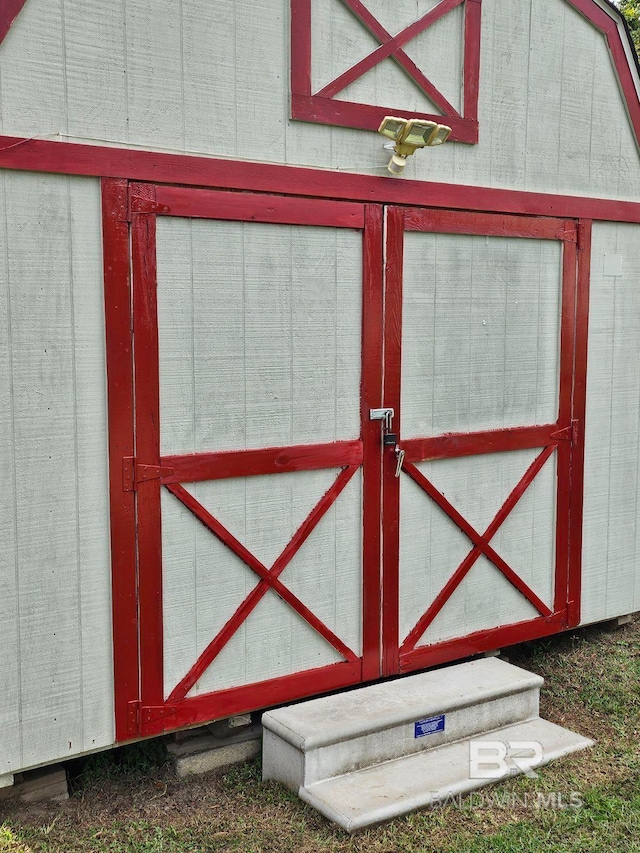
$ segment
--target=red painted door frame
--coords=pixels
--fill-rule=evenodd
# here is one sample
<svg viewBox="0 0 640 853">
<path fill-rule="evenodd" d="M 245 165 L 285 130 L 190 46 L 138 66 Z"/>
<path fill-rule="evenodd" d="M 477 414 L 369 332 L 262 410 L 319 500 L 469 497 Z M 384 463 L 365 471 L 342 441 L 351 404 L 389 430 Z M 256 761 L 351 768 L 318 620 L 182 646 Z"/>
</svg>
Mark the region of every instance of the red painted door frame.
<svg viewBox="0 0 640 853">
<path fill-rule="evenodd" d="M 405 452 L 401 475 L 409 476 L 470 539 L 470 552 L 405 639 L 399 636 L 399 592 L 400 480 L 397 475 L 397 457 L 393 445 L 385 449 L 383 484 L 384 540 L 383 549 L 383 674 L 388 675 L 417 669 L 555 632 L 577 625 L 580 618 L 580 588 L 584 423 L 586 372 L 589 265 L 591 222 L 539 217 L 513 216 L 393 207 L 388 208 L 385 301 L 385 405 L 395 409 L 394 428 L 399 448 Z M 401 384 L 403 253 L 404 231 L 507 236 L 561 241 L 563 245 L 562 273 L 559 412 L 556 423 L 402 440 Z M 490 541 L 553 452 L 557 454 L 557 502 L 555 596 L 552 609 L 546 606 L 490 545 Z M 538 447 L 539 453 L 485 532 L 476 531 L 415 466 L 419 461 Z M 539 612 L 537 619 L 494 628 L 431 645 L 417 646 L 421 636 L 480 556 L 484 555 Z"/>
<path fill-rule="evenodd" d="M 408 671 L 561 630 L 579 623 L 583 436 L 586 386 L 590 221 L 400 208 L 388 209 L 385 306 L 383 256 L 383 205 L 131 183 L 123 179 L 103 179 L 105 305 L 109 412 L 116 738 L 120 741 L 292 700 L 401 671 Z M 560 476 L 558 540 L 570 553 L 558 570 L 559 586 L 553 611 L 528 622 L 505 626 L 430 647 L 402 649 L 398 632 L 398 486 L 394 448 L 383 450 L 381 422 L 370 419 L 370 409 L 391 406 L 396 409 L 395 431 L 401 436 L 399 382 L 402 303 L 402 253 L 404 229 L 538 237 L 564 243 L 561 404 L 556 424 L 400 441 L 406 452 L 404 471 L 429 492 L 415 465 L 418 460 L 526 447 L 541 447 L 541 458 L 557 451 Z M 361 435 L 358 441 L 311 446 L 161 457 L 159 451 L 158 341 L 155 290 L 155 222 L 158 215 L 198 217 L 357 228 L 363 231 L 363 293 Z M 212 531 L 256 573 L 256 597 L 271 587 L 330 642 L 338 640 L 277 580 L 281 566 L 264 567 L 187 494 L 180 484 L 205 479 L 340 466 L 343 472 L 280 556 L 287 560 L 359 465 L 364 471 L 363 647 L 360 659 L 345 646 L 343 663 L 186 700 L 187 691 L 255 601 L 250 597 L 168 698 L 163 695 L 163 649 L 159 490 L 166 487 Z M 492 528 L 479 534 L 451 507 L 445 507 L 479 551 L 490 555 Z M 521 493 L 536 473 L 535 464 L 519 487 Z M 508 507 L 492 523 L 496 530 Z M 383 369 L 386 373 L 387 393 L 383 395 Z"/>
</svg>

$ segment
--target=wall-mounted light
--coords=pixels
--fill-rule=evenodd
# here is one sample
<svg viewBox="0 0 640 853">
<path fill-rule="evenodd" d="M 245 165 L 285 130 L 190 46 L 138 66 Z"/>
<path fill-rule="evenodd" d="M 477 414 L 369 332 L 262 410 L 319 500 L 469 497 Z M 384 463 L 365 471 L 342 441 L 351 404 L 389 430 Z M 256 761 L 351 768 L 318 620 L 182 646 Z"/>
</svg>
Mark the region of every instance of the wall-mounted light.
<svg viewBox="0 0 640 853">
<path fill-rule="evenodd" d="M 380 134 L 392 140 L 392 144 L 387 143 L 383 147 L 394 152 L 387 166 L 388 171 L 395 176 L 401 175 L 406 164 L 407 157 L 412 155 L 419 148 L 430 147 L 442 144 L 447 140 L 452 131 L 450 127 L 427 120 L 415 119 L 408 120 L 391 116 L 386 116 L 377 130 Z"/>
</svg>

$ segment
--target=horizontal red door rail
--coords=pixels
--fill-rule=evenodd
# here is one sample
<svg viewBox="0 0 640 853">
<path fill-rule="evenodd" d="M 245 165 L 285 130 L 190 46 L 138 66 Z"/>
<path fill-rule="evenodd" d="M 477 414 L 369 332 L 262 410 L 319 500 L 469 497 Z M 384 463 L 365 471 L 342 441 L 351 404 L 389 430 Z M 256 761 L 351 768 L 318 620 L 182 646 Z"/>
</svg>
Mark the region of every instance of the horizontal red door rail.
<svg viewBox="0 0 640 853">
<path fill-rule="evenodd" d="M 439 642 L 431 646 L 424 646 L 400 655 L 400 672 L 407 672 L 471 656 L 494 649 L 557 633 L 568 627 L 563 613 L 545 617 L 539 617 L 526 621 L 480 631 L 458 638 Z"/>
<path fill-rule="evenodd" d="M 360 680 L 362 664 L 358 662 L 341 662 L 244 686 L 232 688 L 185 699 L 172 709 L 147 707 L 143 705 L 141 709 L 142 735 L 158 734 L 207 720 L 218 719 L 250 710 L 259 710 L 305 697 L 335 690 L 352 685 Z"/>
<path fill-rule="evenodd" d="M 453 211 L 439 211 L 409 208 L 404 211 L 405 230 L 468 234 L 486 236 L 501 236 L 546 239 L 571 239 L 576 243 L 577 227 L 575 223 L 566 223 L 564 219 L 545 217 L 532 217 Z"/>
<path fill-rule="evenodd" d="M 131 212 L 199 218 L 263 222 L 274 224 L 314 225 L 360 229 L 364 227 L 364 204 L 355 202 L 318 200 L 280 196 L 268 196 L 252 193 L 238 193 L 156 185 L 154 201 L 136 195 L 136 184 L 131 187 Z"/>
<path fill-rule="evenodd" d="M 327 444 L 302 445 L 239 451 L 230 451 L 161 457 L 161 466 L 174 469 L 174 473 L 161 479 L 164 485 L 220 479 L 353 466 L 362 464 L 363 456 L 363 446 L 360 440 Z"/>
<path fill-rule="evenodd" d="M 557 443 L 558 439 L 552 435 L 560 429 L 556 423 L 538 426 L 510 428 L 499 430 L 490 430 L 471 433 L 451 433 L 433 437 L 402 440 L 401 444 L 407 462 L 417 462 L 429 460 L 525 449 L 541 448 Z"/>
</svg>

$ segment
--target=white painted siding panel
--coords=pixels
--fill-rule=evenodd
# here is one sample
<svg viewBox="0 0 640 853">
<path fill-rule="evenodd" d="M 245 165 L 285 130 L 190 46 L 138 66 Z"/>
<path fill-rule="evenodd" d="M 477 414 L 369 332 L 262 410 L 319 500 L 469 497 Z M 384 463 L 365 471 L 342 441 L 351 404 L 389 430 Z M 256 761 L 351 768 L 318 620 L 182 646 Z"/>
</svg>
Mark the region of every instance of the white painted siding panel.
<svg viewBox="0 0 640 853">
<path fill-rule="evenodd" d="M 189 12 L 183 16 L 182 50 L 184 85 L 184 120 L 185 146 L 187 150 L 209 152 L 215 147 L 222 156 L 235 156 L 237 152 L 235 131 L 237 119 L 236 96 L 236 18 L 230 11 L 228 0 L 189 0 L 183 6 Z"/>
<path fill-rule="evenodd" d="M 66 82 L 68 121 L 72 133 L 80 137 L 97 137 L 105 139 L 128 139 L 128 111 L 121 108 L 127 102 L 128 86 L 128 71 L 126 53 L 126 24 L 123 12 L 126 5 L 122 0 L 102 0 L 98 3 L 88 3 L 84 0 L 64 0 L 64 70 Z"/>
<path fill-rule="evenodd" d="M 30 136 L 40 135 L 47 136 L 68 132 L 67 109 L 67 82 L 65 71 L 65 34 L 63 20 L 62 0 L 41 3 L 37 0 L 25 5 L 0 47 L 0 113 L 2 117 L 2 132 Z"/>
<path fill-rule="evenodd" d="M 552 241 L 411 232 L 405 235 L 403 306 L 403 328 L 402 381 L 403 392 L 402 431 L 404 438 L 438 435 L 442 433 L 555 422 L 557 416 L 561 251 L 559 243 Z"/>
<path fill-rule="evenodd" d="M 9 273 L 8 238 L 6 216 L 6 192 L 4 175 L 1 184 L 2 194 L 0 198 L 3 212 L 2 251 L 0 258 L 0 396 L 0 457 L 4 474 L 3 487 L 0 491 L 0 519 L 2 526 L 0 541 L 0 620 L 2 659 L 0 670 L 0 731 L 2 735 L 0 750 L 0 773 L 10 772 L 22 765 L 20 722 L 21 711 L 20 696 L 20 671 L 21 667 L 18 580 L 16 477 L 14 453 L 15 432 L 13 410 L 11 327 L 11 297 Z"/>
<path fill-rule="evenodd" d="M 593 239 L 586 424 L 583 554 L 583 596 L 582 621 L 590 622 L 640 610 L 640 526 L 638 520 L 640 449 L 638 438 L 640 431 L 640 294 L 638 287 L 638 271 L 640 267 L 640 226 L 595 223 Z M 605 275 L 604 256 L 613 253 L 622 256 L 622 276 Z"/>
<path fill-rule="evenodd" d="M 101 3 L 98 10 L 80 0 L 29 0 L 0 49 L 0 108 L 3 133 L 29 136 L 62 134 L 117 143 L 379 174 L 386 164 L 380 138 L 369 132 L 289 121 L 289 0 L 266 0 L 262 3 L 185 2 L 126 0 L 126 13 L 116 0 Z M 407 177 L 519 189 L 635 199 L 640 191 L 640 158 L 604 37 L 563 0 L 484 0 L 479 114 L 481 142 L 477 145 L 451 144 L 409 158 Z M 318 26 L 313 72 L 321 85 L 367 52 L 376 43 L 357 22 L 344 24 L 348 14 L 337 1 L 317 0 L 313 19 Z M 455 105 L 459 102 L 460 42 L 457 9 L 405 47 Z M 393 89 L 407 106 L 417 105 L 422 96 L 390 58 L 341 96 L 377 97 L 384 106 Z M 375 4 L 373 9 L 393 32 L 431 7 L 432 0 Z"/>
<path fill-rule="evenodd" d="M 2 421 L 3 430 L 2 467 L 8 473 L 9 493 L 14 499 L 14 510 L 2 514 L 3 559 L 0 574 L 10 613 L 0 624 L 13 658 L 2 676 L 10 680 L 0 698 L 1 712 L 11 723 L 0 735 L 0 760 L 6 772 L 66 757 L 113 742 L 113 716 L 110 611 L 110 574 L 108 536 L 104 344 L 101 269 L 99 184 L 93 180 L 16 173 L 2 175 L 2 210 L 5 252 L 2 266 L 5 327 L 2 349 L 7 370 L 2 372 L 6 407 Z M 15 730 L 15 711 L 20 712 L 20 730 Z"/>
<path fill-rule="evenodd" d="M 125 3 L 127 94 L 127 114 L 130 140 L 144 139 L 169 148 L 178 150 L 184 146 L 182 51 L 182 0 L 137 0 Z M 117 13 L 119 19 L 123 13 L 121 8 Z"/>
<path fill-rule="evenodd" d="M 341 229 L 164 218 L 158 222 L 158 298 L 160 347 L 161 447 L 162 454 L 226 450 L 352 439 L 360 435 L 359 393 L 360 375 L 362 232 Z"/>
</svg>

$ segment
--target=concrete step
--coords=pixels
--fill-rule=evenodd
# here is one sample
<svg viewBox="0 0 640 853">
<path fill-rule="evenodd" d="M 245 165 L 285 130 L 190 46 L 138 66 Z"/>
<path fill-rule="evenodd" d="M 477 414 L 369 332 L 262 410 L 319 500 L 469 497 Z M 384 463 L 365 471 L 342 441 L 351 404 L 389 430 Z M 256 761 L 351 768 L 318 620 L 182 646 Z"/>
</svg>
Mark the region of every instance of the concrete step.
<svg viewBox="0 0 640 853">
<path fill-rule="evenodd" d="M 542 763 L 591 744 L 588 740 L 539 719 L 539 694 L 543 679 L 496 658 L 485 658 L 273 710 L 263 715 L 263 778 L 278 780 L 350 832 L 437 801 L 449 794 L 472 790 L 523 770 L 508 752 L 516 741 L 535 741 L 519 762 L 526 771 L 529 762 Z M 510 743 L 500 761 L 493 761 L 500 773 L 490 775 L 491 768 L 480 771 L 470 762 L 481 741 Z"/>
<path fill-rule="evenodd" d="M 322 780 L 464 738 L 475 734 L 537 717 L 542 678 L 494 658 L 488 658 L 394 680 L 277 709 L 263 714 L 263 772 L 266 778 L 278 779 L 294 791 Z"/>
<path fill-rule="evenodd" d="M 509 757 L 502 761 L 492 761 L 491 756 L 496 756 L 492 749 L 488 751 L 486 764 L 473 767 L 470 758 L 471 739 L 466 739 L 313 784 L 299 789 L 299 797 L 333 822 L 352 833 L 424 807 L 431 806 L 459 794 L 467 793 L 523 772 L 522 765 L 529 766 L 528 761 L 519 760 L 520 767 Z M 592 745 L 592 741 L 539 718 L 485 734 L 477 743 L 500 742 L 506 744 L 538 743 L 541 750 L 522 750 L 538 766 Z M 474 778 L 481 772 L 492 773 L 489 778 Z"/>
</svg>

